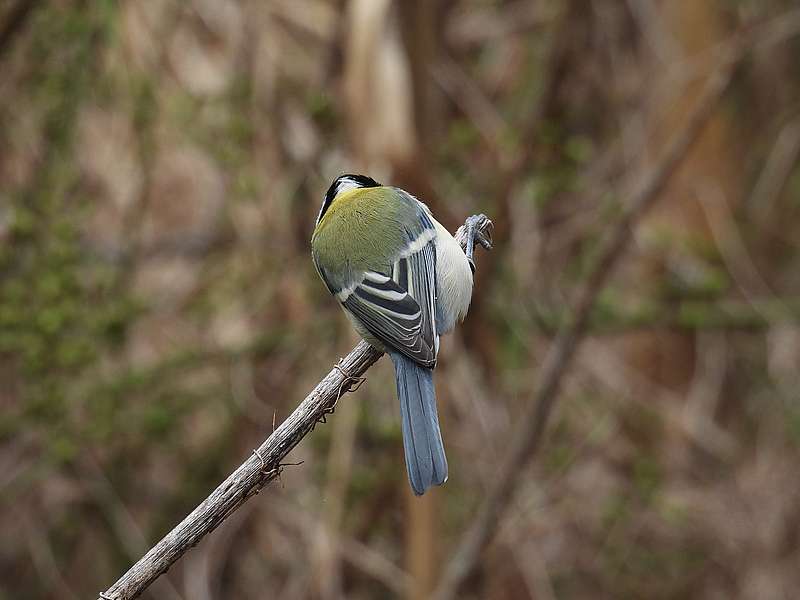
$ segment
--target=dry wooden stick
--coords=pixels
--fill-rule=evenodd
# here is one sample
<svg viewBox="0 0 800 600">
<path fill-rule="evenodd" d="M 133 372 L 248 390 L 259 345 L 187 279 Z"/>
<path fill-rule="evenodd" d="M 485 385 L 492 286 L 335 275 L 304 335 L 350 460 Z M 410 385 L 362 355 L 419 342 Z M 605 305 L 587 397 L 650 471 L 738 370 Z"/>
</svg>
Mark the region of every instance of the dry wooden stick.
<svg viewBox="0 0 800 600">
<path fill-rule="evenodd" d="M 152 548 L 106 591 L 99 594 L 100 600 L 129 600 L 137 597 L 187 551 L 218 526 L 246 501 L 279 475 L 283 467 L 282 461 L 297 444 L 333 411 L 337 402 L 344 393 L 355 390 L 363 379 L 363 375 L 383 354 L 363 340 L 334 367 L 278 428 L 263 442 L 259 448 L 180 523 Z M 484 214 L 466 220 L 489 240 L 492 223 Z M 467 243 L 466 224 L 457 231 L 455 237 L 464 248 Z"/>
<path fill-rule="evenodd" d="M 591 310 L 596 300 L 626 249 L 631 236 L 632 228 L 653 204 L 698 137 L 720 100 L 731 79 L 735 58 L 729 55 L 711 78 L 683 128 L 674 136 L 662 157 L 634 193 L 625 212 L 601 243 L 592 267 L 577 294 L 571 322 L 560 331 L 547 355 L 536 382 L 531 408 L 523 418 L 511 441 L 510 450 L 500 466 L 498 477 L 470 527 L 463 536 L 455 554 L 447 566 L 434 596 L 436 600 L 450 600 L 456 597 L 461 587 L 476 567 L 483 549 L 491 539 L 499 521 L 511 501 L 521 474 L 538 449 L 563 378 L 569 367 L 588 324 Z"/>
</svg>

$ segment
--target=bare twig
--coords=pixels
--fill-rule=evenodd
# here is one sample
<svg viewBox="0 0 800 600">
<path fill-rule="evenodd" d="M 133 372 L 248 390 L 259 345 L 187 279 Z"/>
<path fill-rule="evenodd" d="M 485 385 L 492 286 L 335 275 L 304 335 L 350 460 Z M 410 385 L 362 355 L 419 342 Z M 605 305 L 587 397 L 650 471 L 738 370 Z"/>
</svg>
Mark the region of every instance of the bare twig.
<svg viewBox="0 0 800 600">
<path fill-rule="evenodd" d="M 137 597 L 187 551 L 218 526 L 244 503 L 279 475 L 285 465 L 282 461 L 297 444 L 333 411 L 339 398 L 359 383 L 363 374 L 383 355 L 363 340 L 337 364 L 276 430 L 219 486 L 179 524 L 154 546 L 115 583 L 98 597 L 107 600 L 129 600 Z M 477 230 L 488 237 L 493 223 L 481 214 L 476 221 Z M 455 237 L 464 248 L 466 244 L 465 227 L 460 227 Z"/>
<path fill-rule="evenodd" d="M 571 323 L 561 330 L 545 360 L 534 393 L 530 411 L 524 417 L 512 440 L 510 451 L 500 467 L 498 478 L 446 569 L 435 595 L 436 600 L 447 600 L 454 598 L 479 561 L 482 550 L 492 537 L 498 523 L 513 497 L 520 474 L 539 448 L 543 432 L 557 397 L 561 383 L 584 333 L 595 301 L 628 246 L 632 228 L 657 198 L 697 138 L 719 101 L 730 80 L 735 60 L 728 56 L 715 75 L 710 79 L 693 112 L 682 129 L 673 139 L 657 164 L 634 193 L 627 209 L 601 244 L 592 267 L 577 294 Z"/>
</svg>

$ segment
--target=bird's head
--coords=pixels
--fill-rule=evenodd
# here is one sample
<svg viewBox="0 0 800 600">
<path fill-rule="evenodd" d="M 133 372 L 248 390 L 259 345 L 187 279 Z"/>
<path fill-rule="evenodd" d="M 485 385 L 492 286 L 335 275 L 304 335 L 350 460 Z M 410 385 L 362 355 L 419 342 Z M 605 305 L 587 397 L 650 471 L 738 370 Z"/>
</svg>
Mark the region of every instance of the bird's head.
<svg viewBox="0 0 800 600">
<path fill-rule="evenodd" d="M 316 223 L 318 225 L 326 212 L 335 201 L 344 193 L 355 189 L 364 188 L 379 187 L 382 185 L 368 176 L 357 174 L 343 174 L 334 180 L 326 192 Z"/>
</svg>

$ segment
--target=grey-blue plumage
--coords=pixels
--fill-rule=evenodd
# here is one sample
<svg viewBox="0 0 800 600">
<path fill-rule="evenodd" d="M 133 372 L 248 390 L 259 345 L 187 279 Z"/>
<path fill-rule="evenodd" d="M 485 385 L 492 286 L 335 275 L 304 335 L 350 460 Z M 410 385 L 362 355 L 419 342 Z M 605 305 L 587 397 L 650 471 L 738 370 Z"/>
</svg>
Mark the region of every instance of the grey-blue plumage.
<svg viewBox="0 0 800 600">
<path fill-rule="evenodd" d="M 446 458 L 439 425 L 432 369 L 423 367 L 401 354 L 392 351 L 390 355 L 395 367 L 397 390 L 400 406 L 405 457 L 409 480 L 415 495 L 422 495 L 430 486 L 443 484 L 447 479 L 448 471 Z"/>
<path fill-rule="evenodd" d="M 421 202 L 401 189 L 381 185 L 367 177 L 349 174 L 337 178 L 329 188 L 319 214 L 311 245 L 314 265 L 329 291 L 336 297 L 359 334 L 372 345 L 390 355 L 395 366 L 397 390 L 400 403 L 406 464 L 412 489 L 418 495 L 446 481 L 448 469 L 438 420 L 432 370 L 436 367 L 441 335 L 450 331 L 466 314 L 472 293 L 472 273 L 468 259 L 458 243 Z"/>
</svg>

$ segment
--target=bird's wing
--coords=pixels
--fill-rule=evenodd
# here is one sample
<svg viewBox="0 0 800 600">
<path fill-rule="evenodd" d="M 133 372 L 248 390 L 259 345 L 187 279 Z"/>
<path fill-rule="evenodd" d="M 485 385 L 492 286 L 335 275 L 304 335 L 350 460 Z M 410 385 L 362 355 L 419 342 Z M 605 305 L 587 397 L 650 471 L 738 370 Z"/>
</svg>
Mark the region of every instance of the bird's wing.
<svg viewBox="0 0 800 600">
<path fill-rule="evenodd" d="M 401 199 L 413 212 L 414 218 L 405 221 L 404 228 L 407 242 L 395 255 L 387 272 L 369 270 L 354 275 L 350 284 L 341 287 L 334 285 L 322 266 L 318 264 L 318 270 L 326 284 L 344 306 L 372 335 L 389 348 L 396 350 L 422 366 L 431 367 L 435 365 L 438 348 L 438 337 L 435 324 L 436 258 L 435 237 L 436 231 L 430 217 L 419 202 L 407 195 Z"/>
<path fill-rule="evenodd" d="M 431 367 L 435 364 L 435 345 L 431 336 L 425 334 L 429 329 L 426 325 L 427 318 L 418 302 L 393 279 L 384 274 L 373 272 L 366 272 L 362 281 L 345 297 L 340 296 L 343 305 L 371 334 L 388 347 L 406 355 L 415 362 L 424 366 Z"/>
</svg>

